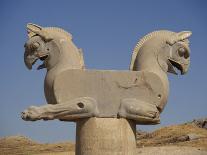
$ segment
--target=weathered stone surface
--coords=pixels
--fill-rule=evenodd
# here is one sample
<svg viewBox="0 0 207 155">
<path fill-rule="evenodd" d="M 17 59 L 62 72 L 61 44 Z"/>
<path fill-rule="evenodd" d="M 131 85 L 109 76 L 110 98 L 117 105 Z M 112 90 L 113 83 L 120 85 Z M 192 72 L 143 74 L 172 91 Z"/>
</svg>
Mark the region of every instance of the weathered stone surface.
<svg viewBox="0 0 207 155">
<path fill-rule="evenodd" d="M 147 35 L 140 40 L 133 51 L 130 69 L 137 72 L 125 71 L 100 71 L 84 70 L 84 63 L 82 51 L 73 44 L 71 35 L 60 28 L 48 27 L 44 28 L 34 24 L 27 25 L 29 39 L 25 45 L 25 53 L 24 58 L 26 66 L 31 69 L 33 64 L 39 59 L 44 62 L 37 69 L 47 68 L 47 72 L 45 80 L 45 95 L 48 105 L 40 107 L 33 106 L 23 112 L 22 119 L 32 121 L 42 119 L 46 120 L 51 119 L 58 119 L 66 121 L 75 121 L 78 119 L 90 117 L 120 117 L 130 119 L 134 121 L 138 124 L 158 124 L 160 121 L 159 115 L 163 110 L 167 102 L 169 87 L 167 72 L 176 73 L 174 67 L 180 70 L 181 74 L 185 74 L 189 68 L 190 58 L 188 43 L 188 38 L 192 32 L 184 31 L 177 33 L 169 31 L 156 31 Z M 94 101 L 91 103 L 75 103 L 76 99 L 81 100 L 85 98 L 90 98 Z M 60 108 L 58 104 L 69 104 L 67 105 L 60 105 Z"/>
<path fill-rule="evenodd" d="M 34 63 L 39 59 L 44 62 L 37 69 L 47 68 L 47 72 L 44 85 L 45 95 L 48 105 L 37 107 L 33 106 L 25 110 L 22 114 L 22 119 L 33 121 L 42 119 L 46 120 L 59 119 L 65 121 L 77 121 L 77 137 L 76 155 L 99 155 L 106 154 L 135 155 L 135 128 L 136 124 L 157 124 L 160 120 L 159 116 L 166 105 L 169 91 L 169 86 L 167 72 L 177 74 L 176 69 L 180 70 L 181 74 L 185 74 L 188 70 L 190 62 L 190 52 L 188 39 L 192 33 L 188 31 L 184 31 L 177 33 L 169 31 L 156 31 L 149 34 L 142 38 L 137 44 L 133 52 L 130 68 L 131 71 L 98 71 L 84 70 L 85 68 L 82 50 L 77 48 L 72 41 L 72 36 L 68 33 L 60 28 L 48 27 L 44 28 L 34 24 L 28 24 L 27 28 L 29 39 L 25 45 L 24 61 L 28 69 L 31 69 Z"/>
<path fill-rule="evenodd" d="M 76 134 L 76 155 L 135 155 L 136 153 L 136 141 L 135 137 L 136 131 L 136 127 L 135 123 L 125 120 L 127 119 L 107 118 L 89 118 L 91 119 L 86 119 L 82 120 L 77 123 Z"/>
<path fill-rule="evenodd" d="M 122 115 L 126 115 L 125 107 L 121 106 L 121 104 L 131 104 L 131 108 L 137 112 L 137 116 L 134 120 L 140 120 L 140 123 L 149 120 L 148 123 L 155 123 L 159 122 L 159 112 L 156 107 L 162 104 L 163 98 L 164 98 L 163 85 L 159 77 L 155 74 L 148 72 L 139 72 L 119 71 L 115 71 L 83 70 L 85 71 L 77 70 L 67 70 L 59 75 L 55 81 L 54 86 L 57 102 L 61 104 L 67 103 L 67 101 L 73 100 L 79 97 L 87 96 L 92 98 L 96 100 L 98 112 L 95 117 L 119 117 L 119 112 L 122 112 Z M 136 110 L 137 107 L 141 110 Z M 137 117 L 142 117 L 140 119 Z"/>
</svg>

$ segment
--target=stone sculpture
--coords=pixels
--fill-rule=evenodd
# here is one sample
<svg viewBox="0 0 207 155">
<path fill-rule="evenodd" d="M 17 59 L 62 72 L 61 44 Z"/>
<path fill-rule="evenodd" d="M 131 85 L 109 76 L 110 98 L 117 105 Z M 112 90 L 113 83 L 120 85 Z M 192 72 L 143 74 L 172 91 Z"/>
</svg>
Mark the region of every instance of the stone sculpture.
<svg viewBox="0 0 207 155">
<path fill-rule="evenodd" d="M 33 121 L 42 119 L 47 120 L 58 119 L 64 121 L 76 121 L 83 118 L 97 117 L 110 118 L 124 118 L 132 120 L 137 124 L 158 124 L 160 121 L 160 114 L 163 110 L 167 102 L 169 86 L 167 72 L 177 74 L 176 68 L 180 70 L 181 74 L 185 74 L 188 70 L 190 62 L 190 52 L 188 39 L 192 33 L 188 31 L 183 31 L 178 33 L 164 30 L 150 33 L 141 39 L 137 44 L 132 54 L 130 67 L 130 71 L 91 70 L 85 69 L 82 50 L 77 48 L 72 41 L 72 35 L 59 28 L 49 27 L 43 27 L 33 24 L 28 24 L 27 28 L 29 39 L 25 45 L 24 61 L 28 69 L 32 69 L 32 67 L 39 58 L 44 63 L 37 68 L 39 69 L 46 68 L 47 72 L 44 85 L 45 95 L 48 105 L 44 105 L 39 107 L 33 106 L 30 107 L 22 113 L 23 120 Z"/>
<path fill-rule="evenodd" d="M 76 155 L 135 155 L 136 145 L 136 124 L 158 124 L 160 121 L 160 114 L 166 105 L 169 91 L 169 86 L 167 72 L 177 74 L 176 68 L 183 74 L 187 73 L 190 62 L 190 52 L 188 39 L 192 33 L 188 31 L 184 31 L 177 33 L 169 31 L 156 31 L 149 34 L 142 38 L 137 44 L 132 54 L 131 62 L 129 71 L 99 70 L 89 70 L 85 69 L 82 50 L 77 48 L 72 41 L 72 35 L 59 28 L 49 27 L 45 28 L 34 24 L 28 24 L 27 28 L 29 39 L 25 45 L 24 61 L 28 69 L 31 69 L 37 60 L 41 60 L 44 62 L 37 69 L 46 68 L 47 72 L 44 84 L 45 95 L 48 105 L 39 106 L 31 106 L 22 113 L 22 118 L 27 121 L 46 120 L 58 119 L 64 121 L 72 121 L 76 122 Z"/>
</svg>

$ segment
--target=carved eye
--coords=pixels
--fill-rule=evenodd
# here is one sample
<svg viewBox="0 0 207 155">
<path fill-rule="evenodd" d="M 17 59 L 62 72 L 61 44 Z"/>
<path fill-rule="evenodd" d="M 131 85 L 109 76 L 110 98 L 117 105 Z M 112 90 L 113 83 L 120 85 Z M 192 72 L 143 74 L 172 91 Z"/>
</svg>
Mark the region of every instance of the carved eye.
<svg viewBox="0 0 207 155">
<path fill-rule="evenodd" d="M 38 49 L 38 47 L 41 45 L 37 42 L 36 42 L 32 44 L 31 43 L 31 47 L 33 50 Z"/>
<path fill-rule="evenodd" d="M 183 57 L 184 56 L 186 51 L 184 51 L 186 50 L 182 47 L 178 49 L 178 53 L 180 57 Z"/>
<path fill-rule="evenodd" d="M 184 57 L 186 59 L 190 56 L 189 53 L 185 48 L 181 47 L 178 49 L 178 53 L 180 57 Z"/>
</svg>

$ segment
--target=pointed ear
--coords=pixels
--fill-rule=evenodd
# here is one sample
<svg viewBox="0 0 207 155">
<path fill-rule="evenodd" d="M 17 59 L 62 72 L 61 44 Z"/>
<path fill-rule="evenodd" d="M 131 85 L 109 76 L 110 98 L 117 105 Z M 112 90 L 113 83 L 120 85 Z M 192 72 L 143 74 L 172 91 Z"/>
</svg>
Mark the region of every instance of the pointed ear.
<svg viewBox="0 0 207 155">
<path fill-rule="evenodd" d="M 192 32 L 190 31 L 182 31 L 171 35 L 170 39 L 167 40 L 167 43 L 170 45 L 172 45 L 177 42 L 183 40 L 188 39 L 192 34 Z"/>
<path fill-rule="evenodd" d="M 34 35 L 38 35 L 44 39 L 45 41 L 49 41 L 53 39 L 52 38 L 48 32 L 47 31 L 46 32 L 44 28 L 38 25 L 30 23 L 28 23 L 27 26 L 28 37 L 30 38 L 34 36 Z"/>
<path fill-rule="evenodd" d="M 43 29 L 40 34 L 37 34 L 41 37 L 42 37 L 43 40 L 47 42 L 53 40 L 52 36 L 51 36 L 49 32 L 48 34 L 48 31 L 44 29 Z"/>
<path fill-rule="evenodd" d="M 28 23 L 27 26 L 28 37 L 30 38 L 35 35 L 38 34 L 39 36 L 41 29 L 42 31 L 42 27 L 38 25 L 30 23 Z"/>
<path fill-rule="evenodd" d="M 190 31 L 182 31 L 178 33 L 177 33 L 179 41 L 180 40 L 188 39 L 192 34 L 192 32 Z"/>
</svg>

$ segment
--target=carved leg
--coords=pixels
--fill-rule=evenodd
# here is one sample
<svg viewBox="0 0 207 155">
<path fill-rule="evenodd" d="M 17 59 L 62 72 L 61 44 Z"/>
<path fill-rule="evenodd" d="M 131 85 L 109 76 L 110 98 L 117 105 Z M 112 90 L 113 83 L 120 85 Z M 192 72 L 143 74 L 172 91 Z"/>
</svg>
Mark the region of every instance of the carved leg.
<svg viewBox="0 0 207 155">
<path fill-rule="evenodd" d="M 38 107 L 34 106 L 32 106 L 27 109 L 23 112 L 22 113 L 22 119 L 26 120 L 27 121 L 34 121 L 42 119 L 44 120 L 48 120 L 59 119 L 64 121 L 68 121 L 95 116 L 98 114 L 97 105 L 95 100 L 91 98 L 87 97 L 81 97 L 83 98 L 78 98 L 68 102 L 59 104 L 52 105 L 50 104 Z"/>
<path fill-rule="evenodd" d="M 123 99 L 121 102 L 120 111 L 119 109 L 118 116 L 121 117 L 134 120 L 135 121 L 139 124 L 158 124 L 160 123 L 159 112 L 155 105 L 151 104 L 141 101 L 140 101 L 136 99 L 131 98 L 127 99 Z"/>
</svg>

